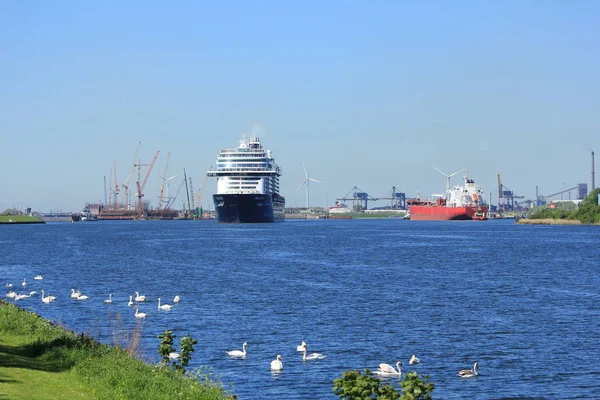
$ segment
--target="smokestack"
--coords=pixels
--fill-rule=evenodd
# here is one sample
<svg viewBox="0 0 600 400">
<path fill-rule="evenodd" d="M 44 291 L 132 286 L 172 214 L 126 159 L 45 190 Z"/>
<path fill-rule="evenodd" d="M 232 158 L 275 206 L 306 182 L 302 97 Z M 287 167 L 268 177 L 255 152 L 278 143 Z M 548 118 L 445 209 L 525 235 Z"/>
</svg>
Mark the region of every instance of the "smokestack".
<svg viewBox="0 0 600 400">
<path fill-rule="evenodd" d="M 591 166 L 591 190 L 594 191 L 595 189 L 595 174 L 594 155 L 594 151 L 592 151 L 591 154 L 592 165 Z"/>
</svg>

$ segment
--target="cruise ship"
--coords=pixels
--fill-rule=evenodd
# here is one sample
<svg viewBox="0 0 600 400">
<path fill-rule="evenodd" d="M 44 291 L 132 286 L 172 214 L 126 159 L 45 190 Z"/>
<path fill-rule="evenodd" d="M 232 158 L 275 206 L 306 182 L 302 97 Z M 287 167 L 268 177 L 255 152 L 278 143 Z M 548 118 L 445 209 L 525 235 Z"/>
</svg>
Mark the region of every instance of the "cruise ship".
<svg viewBox="0 0 600 400">
<path fill-rule="evenodd" d="M 216 162 L 216 168 L 207 172 L 206 176 L 217 179 L 217 190 L 213 197 L 218 221 L 224 223 L 261 223 L 283 221 L 285 217 L 285 198 L 279 195 L 279 178 L 281 174 L 281 169 L 275 162 L 270 150 L 265 150 L 259 138 L 255 136 L 248 140 L 243 136 L 237 148 L 221 150 Z"/>
</svg>

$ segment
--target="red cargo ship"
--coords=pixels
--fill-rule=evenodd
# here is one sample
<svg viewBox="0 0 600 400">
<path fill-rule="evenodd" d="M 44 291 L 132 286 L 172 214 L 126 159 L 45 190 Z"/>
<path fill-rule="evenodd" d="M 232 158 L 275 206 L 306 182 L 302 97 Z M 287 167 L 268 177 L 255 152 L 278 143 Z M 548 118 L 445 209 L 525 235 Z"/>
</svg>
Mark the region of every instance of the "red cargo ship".
<svg viewBox="0 0 600 400">
<path fill-rule="evenodd" d="M 447 177 L 448 182 L 445 196 L 438 196 L 431 200 L 411 199 L 407 200 L 407 204 L 409 208 L 410 220 L 486 220 L 488 208 L 483 202 L 483 188 L 475 184 L 473 180 L 468 178 L 466 172 L 464 175 L 464 185 L 457 185 L 450 190 L 449 183 L 450 177 L 462 171 L 459 171 L 450 175 L 443 174 Z"/>
</svg>

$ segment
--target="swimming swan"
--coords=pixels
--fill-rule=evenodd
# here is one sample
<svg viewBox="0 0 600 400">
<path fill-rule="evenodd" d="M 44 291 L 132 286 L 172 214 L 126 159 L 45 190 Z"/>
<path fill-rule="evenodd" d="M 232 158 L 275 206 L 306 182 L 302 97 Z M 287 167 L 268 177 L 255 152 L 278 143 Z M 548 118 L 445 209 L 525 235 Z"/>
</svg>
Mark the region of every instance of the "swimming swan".
<svg viewBox="0 0 600 400">
<path fill-rule="evenodd" d="M 414 354 L 413 354 L 410 359 L 409 361 L 409 365 L 410 363 L 411 365 L 420 363 L 419 357 L 418 359 Z"/>
<path fill-rule="evenodd" d="M 146 296 L 144 295 L 139 295 L 139 292 L 135 292 L 136 294 L 135 301 L 138 302 L 144 302 L 146 300 Z"/>
<path fill-rule="evenodd" d="M 319 353 L 312 353 L 307 356 L 307 346 L 305 343 L 305 345 L 303 348 L 303 361 L 315 360 L 319 360 L 324 358 L 327 356 Z"/>
<path fill-rule="evenodd" d="M 163 310 L 167 310 L 167 311 L 172 309 L 173 307 L 173 306 L 166 304 L 161 305 L 161 300 L 159 296 L 158 301 L 158 309 Z"/>
<path fill-rule="evenodd" d="M 56 298 L 55 296 L 51 296 L 50 294 L 46 297 L 44 297 L 44 290 L 41 291 L 42 297 L 42 302 L 47 303 L 49 303 L 55 300 Z"/>
<path fill-rule="evenodd" d="M 242 347 L 242 351 L 238 350 L 227 351 L 227 354 L 232 357 L 238 357 L 245 358 L 246 356 L 246 348 L 248 347 L 248 343 L 246 342 L 244 342 Z"/>
<path fill-rule="evenodd" d="M 281 355 L 277 355 L 276 359 L 272 361 L 271 362 L 270 369 L 273 371 L 279 371 L 283 370 L 282 357 Z"/>
<path fill-rule="evenodd" d="M 75 289 L 72 288 L 71 290 L 71 294 L 70 297 L 73 298 L 77 299 L 81 294 L 79 291 L 75 292 Z"/>
<path fill-rule="evenodd" d="M 75 299 L 80 300 L 87 300 L 89 297 L 86 295 L 81 295 L 81 294 Z"/>
<path fill-rule="evenodd" d="M 401 368 L 402 364 L 401 360 L 396 363 L 397 370 L 392 366 L 388 364 L 384 363 L 379 364 L 379 369 L 374 372 L 378 375 L 387 376 L 392 376 L 397 375 L 400 377 L 402 374 L 402 370 Z"/>
<path fill-rule="evenodd" d="M 466 369 L 460 370 L 456 375 L 462 378 L 468 378 L 473 377 L 478 375 L 478 362 L 474 362 L 473 369 Z"/>
<path fill-rule="evenodd" d="M 109 298 L 105 300 L 104 301 L 105 304 L 111 304 L 112 302 L 112 294 L 113 293 L 109 294 Z"/>
<path fill-rule="evenodd" d="M 169 360 L 173 361 L 179 359 L 180 355 L 179 353 L 175 352 L 170 352 L 168 356 Z"/>
<path fill-rule="evenodd" d="M 140 313 L 138 307 L 136 307 L 135 317 L 138 318 L 145 318 L 147 317 L 147 313 Z"/>
<path fill-rule="evenodd" d="M 181 300 L 179 295 L 176 295 L 173 300 L 174 303 L 179 303 L 180 301 Z"/>
<path fill-rule="evenodd" d="M 298 352 L 302 352 L 304 351 L 304 347 L 307 345 L 303 340 L 301 344 L 297 346 L 297 350 Z"/>
<path fill-rule="evenodd" d="M 33 278 L 36 280 L 41 280 L 43 279 L 42 275 L 37 275 Z"/>
<path fill-rule="evenodd" d="M 34 291 L 33 291 L 28 294 L 29 295 L 25 294 L 19 294 L 14 297 L 15 302 L 16 301 L 27 298 L 31 297 L 32 295 L 38 293 Z"/>
<path fill-rule="evenodd" d="M 134 305 L 133 300 L 132 302 L 133 296 L 130 295 L 129 298 L 128 306 L 130 306 L 130 307 Z"/>
<path fill-rule="evenodd" d="M 27 284 L 26 281 L 26 280 L 24 277 L 22 284 L 21 283 L 22 287 L 24 287 L 25 288 Z"/>
</svg>

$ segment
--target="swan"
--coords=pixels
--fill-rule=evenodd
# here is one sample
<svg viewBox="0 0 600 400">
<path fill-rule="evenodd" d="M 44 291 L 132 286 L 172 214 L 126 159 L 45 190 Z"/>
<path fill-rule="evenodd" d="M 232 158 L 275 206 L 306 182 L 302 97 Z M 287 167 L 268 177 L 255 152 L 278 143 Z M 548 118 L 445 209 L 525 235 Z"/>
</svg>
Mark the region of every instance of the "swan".
<svg viewBox="0 0 600 400">
<path fill-rule="evenodd" d="M 271 360 L 271 364 L 270 369 L 273 371 L 279 371 L 283 370 L 282 357 L 281 355 L 277 355 L 276 359 L 272 361 Z"/>
<path fill-rule="evenodd" d="M 22 284 L 21 283 L 22 287 L 24 287 L 25 288 L 27 284 L 26 281 L 26 280 L 24 277 Z"/>
<path fill-rule="evenodd" d="M 11 283 L 6 283 L 6 287 L 9 288 L 13 287 L 13 284 Z"/>
<path fill-rule="evenodd" d="M 242 348 L 242 350 L 236 350 L 228 351 L 227 354 L 232 357 L 240 357 L 245 358 L 246 356 L 246 348 L 248 347 L 248 343 L 246 342 L 244 342 Z"/>
<path fill-rule="evenodd" d="M 33 278 L 36 280 L 41 280 L 43 279 L 42 275 L 37 275 Z"/>
<path fill-rule="evenodd" d="M 179 353 L 175 352 L 170 352 L 168 356 L 169 360 L 173 361 L 179 359 L 180 355 Z"/>
<path fill-rule="evenodd" d="M 130 295 L 129 298 L 128 306 L 130 306 L 130 307 L 134 305 L 133 301 L 132 300 L 133 296 Z"/>
<path fill-rule="evenodd" d="M 174 303 L 179 303 L 180 301 L 181 300 L 179 295 L 176 295 L 173 300 Z"/>
<path fill-rule="evenodd" d="M 71 290 L 71 294 L 70 297 L 73 298 L 77 299 L 81 294 L 79 291 L 75 292 L 75 289 L 72 288 Z"/>
<path fill-rule="evenodd" d="M 409 361 L 409 365 L 410 363 L 411 365 L 420 363 L 420 359 L 418 358 L 413 354 L 410 359 Z"/>
<path fill-rule="evenodd" d="M 402 370 L 401 368 L 402 364 L 401 360 L 396 363 L 397 370 L 392 366 L 388 364 L 384 363 L 379 364 L 379 369 L 375 372 L 377 375 L 388 376 L 398 375 L 400 377 L 402 374 Z"/>
<path fill-rule="evenodd" d="M 147 313 L 140 313 L 138 309 L 138 307 L 136 307 L 135 317 L 138 318 L 145 318 L 147 317 Z"/>
<path fill-rule="evenodd" d="M 111 304 L 112 302 L 112 294 L 113 293 L 109 294 L 109 298 L 105 300 L 104 301 L 105 304 Z"/>
<path fill-rule="evenodd" d="M 11 290 L 11 291 L 6 294 L 7 297 L 11 298 L 15 298 L 17 295 L 17 293 Z"/>
<path fill-rule="evenodd" d="M 303 348 L 303 361 L 315 360 L 319 360 L 324 358 L 327 356 L 319 353 L 312 353 L 307 356 L 307 346 L 305 343 L 305 345 Z"/>
<path fill-rule="evenodd" d="M 144 302 L 146 300 L 146 296 L 144 295 L 139 295 L 139 292 L 136 291 L 135 293 L 136 293 L 135 301 L 138 302 Z"/>
<path fill-rule="evenodd" d="M 27 298 L 31 297 L 32 295 L 37 293 L 38 292 L 33 291 L 28 294 L 29 295 L 25 294 L 20 294 L 15 296 L 14 299 L 16 301 Z"/>
<path fill-rule="evenodd" d="M 55 296 L 51 296 L 49 293 L 48 296 L 44 297 L 44 290 L 41 291 L 42 297 L 42 302 L 47 303 L 49 303 L 55 300 L 56 298 Z"/>
<path fill-rule="evenodd" d="M 170 310 L 174 307 L 173 306 L 166 304 L 161 305 L 161 300 L 159 296 L 158 301 L 158 309 L 165 310 Z"/>
<path fill-rule="evenodd" d="M 460 370 L 456 375 L 462 378 L 468 378 L 473 377 L 478 375 L 478 362 L 474 362 L 473 369 L 466 369 Z"/>
<path fill-rule="evenodd" d="M 81 295 L 78 291 L 79 295 L 76 299 L 79 300 L 85 300 L 89 298 L 87 295 Z"/>
<path fill-rule="evenodd" d="M 303 340 L 301 344 L 297 346 L 297 351 L 300 352 L 304 351 L 304 347 L 307 345 Z"/>
</svg>

